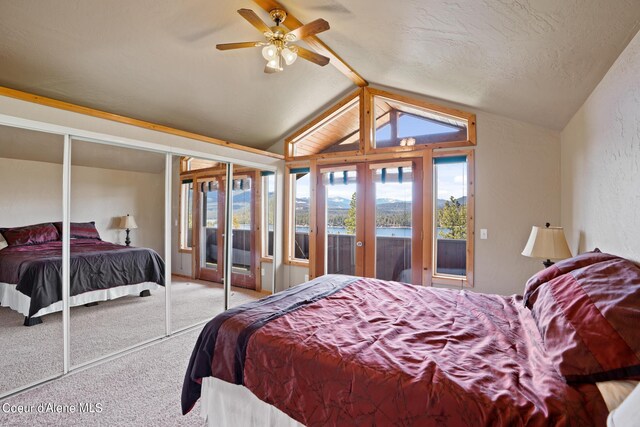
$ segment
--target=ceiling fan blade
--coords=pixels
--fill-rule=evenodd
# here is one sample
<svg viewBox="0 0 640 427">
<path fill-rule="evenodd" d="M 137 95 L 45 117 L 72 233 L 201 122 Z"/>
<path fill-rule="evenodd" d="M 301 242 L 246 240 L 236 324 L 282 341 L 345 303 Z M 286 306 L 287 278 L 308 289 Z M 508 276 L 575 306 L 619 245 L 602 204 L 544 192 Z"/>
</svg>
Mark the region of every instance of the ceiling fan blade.
<svg viewBox="0 0 640 427">
<path fill-rule="evenodd" d="M 239 9 L 237 12 L 257 29 L 262 33 L 271 31 L 269 26 L 263 21 L 260 18 L 253 10 L 249 9 Z"/>
<path fill-rule="evenodd" d="M 330 29 L 329 23 L 323 19 L 318 19 L 313 21 L 294 30 L 290 31 L 287 35 L 295 36 L 298 41 L 305 38 L 325 31 Z"/>
<path fill-rule="evenodd" d="M 217 44 L 216 47 L 219 50 L 227 50 L 244 48 L 248 48 L 260 46 L 261 42 L 238 42 L 240 43 L 235 43 Z"/>
<path fill-rule="evenodd" d="M 321 66 L 325 66 L 329 63 L 330 59 L 324 56 L 311 51 L 303 47 L 297 46 L 297 52 L 298 56 L 304 59 L 314 63 Z"/>
</svg>

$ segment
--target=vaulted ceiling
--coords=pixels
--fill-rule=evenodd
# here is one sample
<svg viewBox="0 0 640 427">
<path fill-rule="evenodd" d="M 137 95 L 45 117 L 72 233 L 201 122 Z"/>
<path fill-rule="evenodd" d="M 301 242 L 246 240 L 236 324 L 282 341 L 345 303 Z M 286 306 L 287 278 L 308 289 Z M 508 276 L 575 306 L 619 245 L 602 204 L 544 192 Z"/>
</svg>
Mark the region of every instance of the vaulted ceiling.
<svg viewBox="0 0 640 427">
<path fill-rule="evenodd" d="M 220 52 L 213 49 L 216 43 L 257 40 L 261 35 L 235 12 L 240 8 L 252 8 L 267 22 L 269 16 L 251 0 L 219 2 L 208 0 L 115 0 L 96 2 L 77 0 L 31 2 L 0 0 L 0 85 L 264 149 L 291 132 L 310 117 L 355 88 L 350 80 L 330 65 L 323 68 L 301 60 L 277 74 L 263 74 L 264 61 L 258 49 Z M 459 103 L 555 129 L 563 128 L 639 28 L 640 2 L 636 0 L 406 0 L 402 1 L 340 0 L 282 0 L 282 4 L 303 22 L 325 17 L 332 29 L 319 36 L 368 81 Z"/>
</svg>

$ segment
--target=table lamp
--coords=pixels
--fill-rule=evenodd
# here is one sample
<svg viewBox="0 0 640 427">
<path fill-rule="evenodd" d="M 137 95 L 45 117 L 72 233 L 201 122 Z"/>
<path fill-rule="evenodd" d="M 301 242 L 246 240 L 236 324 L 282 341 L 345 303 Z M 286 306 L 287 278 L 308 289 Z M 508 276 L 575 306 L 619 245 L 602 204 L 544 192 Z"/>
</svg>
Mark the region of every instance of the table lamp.
<svg viewBox="0 0 640 427">
<path fill-rule="evenodd" d="M 521 255 L 535 258 L 546 259 L 542 264 L 547 268 L 555 263 L 550 260 L 559 260 L 569 258 L 572 256 L 567 243 L 562 227 L 550 227 L 550 223 L 546 223 L 544 227 L 533 226 L 529 239 Z"/>
<path fill-rule="evenodd" d="M 125 216 L 121 217 L 119 228 L 126 230 L 126 237 L 125 242 L 126 246 L 130 246 L 131 241 L 130 238 L 130 230 L 138 228 L 134 217 L 128 214 Z"/>
</svg>

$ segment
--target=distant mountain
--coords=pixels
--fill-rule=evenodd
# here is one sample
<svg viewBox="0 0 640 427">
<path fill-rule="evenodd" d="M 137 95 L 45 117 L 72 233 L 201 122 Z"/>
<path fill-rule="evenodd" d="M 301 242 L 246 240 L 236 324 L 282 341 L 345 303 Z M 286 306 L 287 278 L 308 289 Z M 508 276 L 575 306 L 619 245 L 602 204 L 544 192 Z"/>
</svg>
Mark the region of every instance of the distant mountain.
<svg viewBox="0 0 640 427">
<path fill-rule="evenodd" d="M 402 200 L 385 198 L 381 198 L 376 201 L 376 208 L 382 211 L 392 211 L 404 209 L 404 208 L 408 203 Z M 348 210 L 350 207 L 350 199 L 342 197 L 333 197 L 328 200 L 328 210 Z M 296 198 L 296 205 L 298 209 L 306 209 L 310 206 L 309 198 Z M 441 199 L 437 199 L 437 205 L 438 209 L 443 208 L 447 200 Z M 464 196 L 457 199 L 458 202 L 462 205 L 466 205 L 468 197 Z"/>
<path fill-rule="evenodd" d="M 341 197 L 333 197 L 328 199 L 328 208 L 331 209 L 349 209 L 351 201 L 349 199 Z"/>
</svg>

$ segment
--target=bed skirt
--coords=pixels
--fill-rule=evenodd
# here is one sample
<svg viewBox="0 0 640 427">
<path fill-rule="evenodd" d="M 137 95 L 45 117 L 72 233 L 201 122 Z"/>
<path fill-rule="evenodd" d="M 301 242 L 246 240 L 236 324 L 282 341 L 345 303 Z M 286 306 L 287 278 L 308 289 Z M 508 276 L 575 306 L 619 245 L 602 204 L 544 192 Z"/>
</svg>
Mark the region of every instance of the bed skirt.
<svg viewBox="0 0 640 427">
<path fill-rule="evenodd" d="M 304 426 L 274 406 L 260 400 L 247 387 L 229 383 L 213 377 L 204 377 L 202 381 L 201 408 L 201 415 L 209 427 L 233 427 L 237 426 L 256 427 L 299 427 Z"/>
<path fill-rule="evenodd" d="M 130 295 L 137 295 L 141 292 L 147 290 L 152 291 L 162 288 L 157 283 L 149 282 L 144 282 L 138 284 L 119 286 L 111 288 L 92 291 L 69 297 L 71 307 L 97 302 L 111 300 Z M 30 305 L 30 298 L 22 293 L 16 290 L 17 285 L 4 283 L 0 282 L 0 306 L 8 307 L 28 317 Z M 39 310 L 33 317 L 39 317 L 50 313 L 63 311 L 63 302 L 59 301 Z"/>
</svg>

